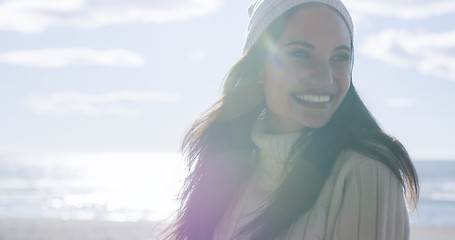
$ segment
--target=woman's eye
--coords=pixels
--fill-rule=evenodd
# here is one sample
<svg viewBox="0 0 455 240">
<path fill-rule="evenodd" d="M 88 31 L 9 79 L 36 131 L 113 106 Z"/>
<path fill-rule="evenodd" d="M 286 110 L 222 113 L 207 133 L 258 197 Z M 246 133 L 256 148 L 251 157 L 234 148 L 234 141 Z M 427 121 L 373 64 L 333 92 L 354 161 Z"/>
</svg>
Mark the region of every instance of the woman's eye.
<svg viewBox="0 0 455 240">
<path fill-rule="evenodd" d="M 309 53 L 307 51 L 299 49 L 300 50 L 294 50 L 290 52 L 289 53 L 290 56 L 301 59 L 306 59 L 310 57 Z"/>
<path fill-rule="evenodd" d="M 341 54 L 338 54 L 332 57 L 332 61 L 341 62 L 350 61 L 350 55 L 345 53 Z"/>
</svg>

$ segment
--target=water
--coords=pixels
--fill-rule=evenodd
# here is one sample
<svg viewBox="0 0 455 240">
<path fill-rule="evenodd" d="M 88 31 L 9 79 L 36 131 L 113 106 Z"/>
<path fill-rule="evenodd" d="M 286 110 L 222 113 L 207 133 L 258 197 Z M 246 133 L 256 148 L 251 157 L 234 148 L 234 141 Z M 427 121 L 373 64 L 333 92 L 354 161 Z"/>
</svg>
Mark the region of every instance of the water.
<svg viewBox="0 0 455 240">
<path fill-rule="evenodd" d="M 63 154 L 16 156 L 0 156 L 0 217 L 21 217 L 121 221 L 129 221 L 148 220 L 152 221 L 169 219 L 178 206 L 176 198 L 185 173 L 180 155 L 172 153 L 80 153 L 76 154 Z M 412 216 L 412 225 L 419 226 L 455 227 L 455 168 L 455 161 L 438 162 L 434 161 L 417 161 L 415 164 L 421 180 L 421 197 L 417 210 Z"/>
<path fill-rule="evenodd" d="M 412 214 L 412 224 L 418 226 L 455 227 L 455 161 L 418 161 L 414 163 L 420 178 L 421 193 L 417 211 Z"/>
<path fill-rule="evenodd" d="M 178 154 L 166 153 L 92 153 L 88 154 L 71 154 L 11 157 L 0 157 L 0 217 L 39 217 L 66 219 L 124 221 L 149 220 L 153 221 L 166 219 L 177 207 L 178 202 L 176 197 L 184 175 L 183 167 Z"/>
</svg>

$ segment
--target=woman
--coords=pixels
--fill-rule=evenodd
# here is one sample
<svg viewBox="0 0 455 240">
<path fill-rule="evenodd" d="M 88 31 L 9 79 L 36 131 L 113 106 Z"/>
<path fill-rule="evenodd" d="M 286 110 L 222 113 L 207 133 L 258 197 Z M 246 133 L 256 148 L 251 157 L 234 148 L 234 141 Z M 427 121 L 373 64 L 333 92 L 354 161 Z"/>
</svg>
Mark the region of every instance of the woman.
<svg viewBox="0 0 455 240">
<path fill-rule="evenodd" d="M 403 193 L 407 186 L 410 203 L 416 204 L 418 196 L 418 182 L 416 173 L 406 151 L 398 141 L 384 133 L 361 101 L 351 81 L 353 50 L 353 24 L 348 12 L 340 0 L 258 0 L 249 7 L 250 21 L 243 56 L 226 76 L 222 97 L 199 119 L 192 125 L 181 145 L 191 171 L 182 194 L 182 205 L 169 239 L 290 239 L 385 240 L 409 238 L 409 222 Z"/>
</svg>

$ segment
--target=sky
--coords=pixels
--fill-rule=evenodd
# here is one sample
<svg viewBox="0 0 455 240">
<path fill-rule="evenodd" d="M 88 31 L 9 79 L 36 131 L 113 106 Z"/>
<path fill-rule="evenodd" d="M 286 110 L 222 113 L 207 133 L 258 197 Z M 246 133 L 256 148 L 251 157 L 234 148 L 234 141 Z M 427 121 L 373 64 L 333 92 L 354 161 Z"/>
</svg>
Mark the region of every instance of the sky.
<svg viewBox="0 0 455 240">
<path fill-rule="evenodd" d="M 192 122 L 218 98 L 224 75 L 240 56 L 248 23 L 247 10 L 250 0 L 128 0 L 0 0 L 0 154 L 46 152 L 177 152 L 185 131 Z M 368 107 L 386 132 L 401 140 L 413 159 L 442 160 L 455 159 L 455 109 L 455 0 L 344 0 L 354 19 L 355 59 L 353 81 Z"/>
</svg>

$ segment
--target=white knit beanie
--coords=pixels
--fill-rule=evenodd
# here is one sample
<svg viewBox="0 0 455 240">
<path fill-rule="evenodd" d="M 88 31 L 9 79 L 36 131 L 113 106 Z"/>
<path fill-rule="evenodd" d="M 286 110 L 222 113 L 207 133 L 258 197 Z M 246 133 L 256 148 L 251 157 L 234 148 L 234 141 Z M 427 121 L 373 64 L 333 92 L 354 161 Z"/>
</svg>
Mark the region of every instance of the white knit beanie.
<svg viewBox="0 0 455 240">
<path fill-rule="evenodd" d="M 300 4 L 313 2 L 318 3 L 322 3 L 330 6 L 337 10 L 341 14 L 345 20 L 350 31 L 352 39 L 353 33 L 353 23 L 350 15 L 348 11 L 344 5 L 340 0 L 256 0 L 248 7 L 249 21 L 246 40 L 243 49 L 243 53 L 246 53 L 255 43 L 268 26 L 277 18 L 282 14 L 288 10 Z"/>
</svg>

